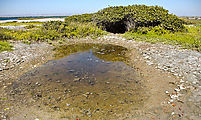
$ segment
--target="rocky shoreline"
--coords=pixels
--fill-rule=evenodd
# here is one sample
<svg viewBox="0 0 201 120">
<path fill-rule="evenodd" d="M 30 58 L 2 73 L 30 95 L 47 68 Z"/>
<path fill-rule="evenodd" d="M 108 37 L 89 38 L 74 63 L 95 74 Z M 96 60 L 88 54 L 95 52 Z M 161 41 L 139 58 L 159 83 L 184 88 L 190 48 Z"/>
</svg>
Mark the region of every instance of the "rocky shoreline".
<svg viewBox="0 0 201 120">
<path fill-rule="evenodd" d="M 168 99 L 160 102 L 164 102 L 171 107 L 171 119 L 198 120 L 201 116 L 201 70 L 201 53 L 191 50 L 181 49 L 175 46 L 160 44 L 154 44 L 143 42 L 137 42 L 133 40 L 127 40 L 119 35 L 108 35 L 100 38 L 94 39 L 83 39 L 77 40 L 77 42 L 100 43 L 110 44 L 114 44 L 124 46 L 135 49 L 141 54 L 141 56 L 147 65 L 163 71 L 176 77 L 179 81 L 168 83 L 175 85 L 171 90 L 161 91 L 168 95 Z M 0 85 L 1 87 L 0 92 L 3 93 L 4 89 L 10 84 L 11 78 L 13 79 L 17 77 L 21 74 L 45 62 L 50 59 L 53 54 L 52 50 L 54 47 L 45 43 L 35 43 L 30 45 L 26 45 L 21 43 L 14 43 L 14 51 L 8 52 L 0 52 Z M 67 42 L 71 43 L 75 42 L 75 40 L 67 40 Z M 6 116 L 2 115 L 2 119 L 6 120 Z M 1 98 L 6 95 L 0 95 Z M 7 113 L 5 111 L 4 115 Z"/>
</svg>

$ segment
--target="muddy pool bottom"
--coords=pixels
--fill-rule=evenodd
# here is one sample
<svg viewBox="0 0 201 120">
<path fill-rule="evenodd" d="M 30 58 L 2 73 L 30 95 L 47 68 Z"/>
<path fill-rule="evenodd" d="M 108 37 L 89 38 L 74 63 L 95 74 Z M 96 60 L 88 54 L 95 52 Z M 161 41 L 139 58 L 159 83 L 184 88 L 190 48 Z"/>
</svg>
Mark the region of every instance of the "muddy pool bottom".
<svg viewBox="0 0 201 120">
<path fill-rule="evenodd" d="M 137 76 L 134 68 L 127 65 L 129 62 L 129 58 L 126 57 L 127 49 L 123 47 L 119 46 L 115 46 L 107 44 L 72 44 L 74 45 L 62 46 L 56 49 L 57 53 L 54 60 L 49 61 L 45 64 L 21 76 L 18 81 L 13 84 L 11 93 L 14 92 L 16 93 L 11 95 L 17 100 L 23 99 L 26 105 L 33 105 L 34 103 L 38 103 L 46 106 L 54 110 L 58 111 L 62 111 L 63 114 L 59 117 L 72 119 L 76 118 L 87 119 L 103 119 L 116 118 L 130 111 L 140 109 L 143 105 L 145 101 L 145 91 L 143 86 L 143 82 L 138 74 Z"/>
</svg>

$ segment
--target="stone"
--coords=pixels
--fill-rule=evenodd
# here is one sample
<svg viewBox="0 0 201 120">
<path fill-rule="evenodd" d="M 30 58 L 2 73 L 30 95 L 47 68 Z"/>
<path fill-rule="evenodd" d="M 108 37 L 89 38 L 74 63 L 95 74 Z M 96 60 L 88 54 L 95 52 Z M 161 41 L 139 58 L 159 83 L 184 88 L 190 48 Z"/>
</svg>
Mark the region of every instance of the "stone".
<svg viewBox="0 0 201 120">
<path fill-rule="evenodd" d="M 110 84 L 110 82 L 106 82 L 106 84 Z"/>
<path fill-rule="evenodd" d="M 72 104 L 68 104 L 67 102 L 66 106 L 70 106 Z"/>
<path fill-rule="evenodd" d="M 79 82 L 80 80 L 80 78 L 74 78 L 73 82 L 74 81 L 75 82 Z"/>
</svg>

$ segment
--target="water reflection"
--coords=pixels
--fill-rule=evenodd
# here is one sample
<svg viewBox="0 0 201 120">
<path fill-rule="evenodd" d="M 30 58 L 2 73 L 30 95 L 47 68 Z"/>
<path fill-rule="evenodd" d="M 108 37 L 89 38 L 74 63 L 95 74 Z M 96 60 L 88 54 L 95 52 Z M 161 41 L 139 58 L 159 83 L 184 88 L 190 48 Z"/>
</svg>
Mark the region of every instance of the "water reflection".
<svg viewBox="0 0 201 120">
<path fill-rule="evenodd" d="M 67 56 L 73 53 L 81 52 L 85 52 L 87 51 L 94 55 L 100 59 L 107 61 L 110 61 L 115 62 L 120 61 L 124 62 L 128 59 L 125 55 L 128 50 L 128 49 L 121 46 L 117 46 L 108 44 L 100 44 L 86 43 L 83 43 L 79 44 L 66 45 L 64 45 L 57 48 L 56 49 L 57 53 L 56 56 L 57 58 L 61 58 L 65 56 Z"/>
</svg>

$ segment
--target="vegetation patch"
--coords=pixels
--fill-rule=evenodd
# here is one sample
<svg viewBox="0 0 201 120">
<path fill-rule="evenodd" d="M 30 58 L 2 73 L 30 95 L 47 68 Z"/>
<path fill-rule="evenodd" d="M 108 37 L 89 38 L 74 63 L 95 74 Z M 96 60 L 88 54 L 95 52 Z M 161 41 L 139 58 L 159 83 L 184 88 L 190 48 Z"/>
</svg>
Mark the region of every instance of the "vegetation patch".
<svg viewBox="0 0 201 120">
<path fill-rule="evenodd" d="M 121 6 L 109 7 L 92 14 L 87 14 L 79 15 L 68 17 L 64 20 L 69 21 L 89 22 L 93 22 L 98 26 L 109 32 L 116 33 L 124 33 L 127 31 L 132 31 L 136 32 L 142 29 L 152 30 L 155 26 L 161 27 L 162 29 L 171 31 L 172 32 L 183 31 L 186 29 L 183 25 L 184 21 L 176 16 L 167 12 L 169 11 L 162 8 L 163 7 L 155 6 L 135 5 L 131 5 L 133 6 Z"/>
<path fill-rule="evenodd" d="M 0 41 L 0 52 L 5 51 L 11 51 L 13 46 L 11 45 L 7 42 Z"/>
<path fill-rule="evenodd" d="M 189 48 L 194 49 L 198 51 L 201 51 L 201 26 L 196 26 L 186 25 L 186 28 L 188 32 L 176 32 L 174 33 L 162 30 L 161 29 L 157 27 L 150 31 L 142 32 L 126 32 L 124 35 L 125 38 L 129 39 L 133 39 L 137 41 L 144 41 L 153 43 L 157 43 L 159 42 L 167 44 L 171 44 L 176 45 L 174 44 L 180 45 L 184 48 Z"/>
<path fill-rule="evenodd" d="M 68 22 L 81 22 L 81 23 L 85 22 L 83 23 L 88 22 L 93 22 L 94 13 L 90 14 L 86 14 L 78 15 L 73 15 L 65 18 L 65 21 Z"/>
<path fill-rule="evenodd" d="M 195 17 L 191 18 L 187 17 L 181 17 L 181 18 L 184 22 L 184 23 L 189 25 L 190 24 L 199 25 L 200 27 L 201 23 L 201 17 Z"/>
<path fill-rule="evenodd" d="M 84 23 L 66 22 L 55 21 L 51 21 L 43 24 L 43 26 L 37 29 L 23 30 L 12 30 L 1 28 L 0 29 L 0 39 L 5 40 L 11 40 L 9 39 L 16 40 L 21 40 L 40 41 L 44 41 L 60 39 L 65 38 L 81 38 L 89 36 L 93 38 L 95 38 L 104 34 L 106 34 L 106 32 L 102 30 L 92 23 Z M 29 28 L 35 28 L 35 26 L 26 26 Z"/>
<path fill-rule="evenodd" d="M 166 30 L 169 30 L 173 32 L 178 31 L 183 31 L 185 28 L 182 23 L 184 22 L 176 16 L 168 13 L 168 10 L 163 9 L 162 7 L 156 6 L 135 5 L 133 5 L 131 6 L 119 6 L 106 8 L 102 10 L 98 11 L 98 12 L 95 16 L 95 20 L 99 26 L 100 25 L 103 26 L 106 30 L 111 32 L 118 33 L 118 32 L 122 33 L 126 31 L 138 31 L 139 28 L 144 27 L 145 27 L 151 30 L 152 28 L 156 26 L 161 27 Z M 119 31 L 115 30 L 120 27 Z"/>
<path fill-rule="evenodd" d="M 45 17 L 39 16 L 37 17 L 21 17 L 17 19 L 20 20 L 32 20 L 39 19 L 52 18 L 64 18 L 64 16 L 60 17 L 47 17 L 49 16 Z"/>
<path fill-rule="evenodd" d="M 26 29 L 36 29 L 41 27 L 39 26 L 33 25 L 29 25 L 24 27 Z"/>
<path fill-rule="evenodd" d="M 16 22 L 8 22 L 6 23 L 0 23 L 0 26 L 13 26 L 26 25 L 42 25 L 44 23 L 40 22 L 20 22 L 22 23 Z"/>
</svg>

